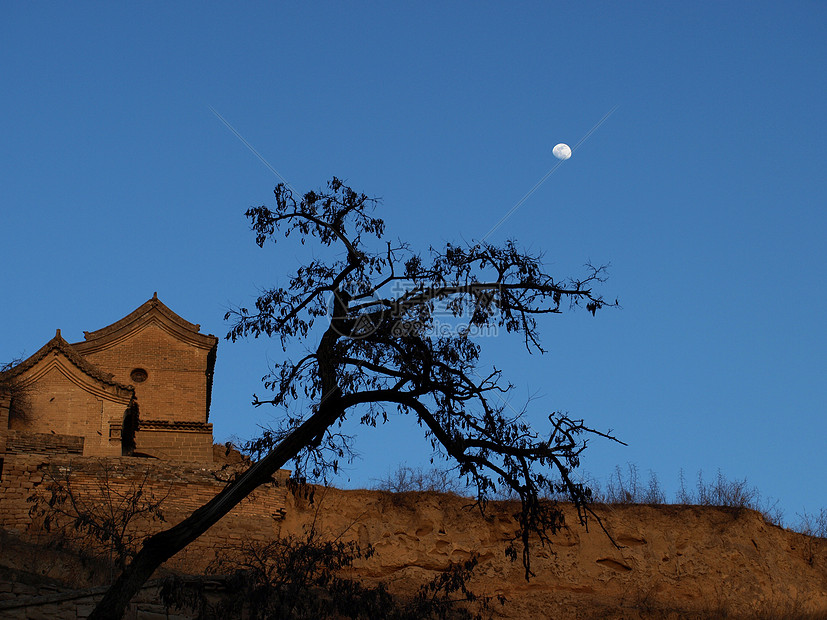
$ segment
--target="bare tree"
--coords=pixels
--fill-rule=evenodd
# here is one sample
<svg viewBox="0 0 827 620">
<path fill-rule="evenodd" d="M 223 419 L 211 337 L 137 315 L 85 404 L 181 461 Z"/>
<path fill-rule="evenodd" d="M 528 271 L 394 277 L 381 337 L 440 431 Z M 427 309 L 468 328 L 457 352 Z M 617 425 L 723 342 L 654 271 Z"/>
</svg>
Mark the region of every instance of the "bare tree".
<svg viewBox="0 0 827 620">
<path fill-rule="evenodd" d="M 121 571 L 126 567 L 127 561 L 135 555 L 147 529 L 153 522 L 166 522 L 161 508 L 171 491 L 171 487 L 161 496 L 156 496 L 148 483 L 150 472 L 146 472 L 142 477 L 127 481 L 116 480 L 110 467 L 102 460 L 102 465 L 96 481 L 96 488 L 91 494 L 88 487 L 77 489 L 69 467 L 54 466 L 45 472 L 42 488 L 27 499 L 32 505 L 28 514 L 38 521 L 45 531 L 60 535 L 55 538 L 58 542 L 65 541 L 88 552 L 105 550 L 109 563 Z"/>
<path fill-rule="evenodd" d="M 590 435 L 615 439 L 559 412 L 548 413 L 549 428 L 535 431 L 521 413 L 512 412 L 504 398 L 511 387 L 496 368 L 479 369 L 480 345 L 471 337 L 476 330 L 493 328 L 520 336 L 528 352 L 542 352 L 536 320 L 581 305 L 591 313 L 618 302 L 607 302 L 591 288 L 605 279 L 605 267 L 588 265 L 582 278 L 556 279 L 544 271 L 541 256 L 523 252 L 511 241 L 499 246 L 483 242 L 432 248 L 423 256 L 404 243 L 381 242 L 385 223 L 372 215 L 378 201 L 356 192 L 335 177 L 324 190 L 297 198 L 284 184 L 275 188 L 275 208 L 256 207 L 246 211 L 260 248 L 280 234 L 298 236 L 301 243 L 315 242 L 323 247 L 291 276 L 288 287 L 263 290 L 253 309 L 236 308 L 225 315 L 232 323 L 228 339 L 265 336 L 279 338 L 284 350 L 299 342 L 313 351 L 300 359 L 277 364 L 264 381 L 272 396 L 254 399 L 254 405 L 270 404 L 284 409 L 283 425 L 266 433 L 254 445 L 262 457 L 215 498 L 177 526 L 148 538 L 138 554 L 89 618 L 119 618 L 132 595 L 160 564 L 191 542 L 291 459 L 297 475 L 323 478 L 334 471 L 349 451 L 349 438 L 337 431 L 336 423 L 353 413 L 367 426 L 386 421 L 391 410 L 415 416 L 434 449 L 456 465 L 459 473 L 475 490 L 480 510 L 498 489 L 511 489 L 521 501 L 514 541 L 521 543 L 526 579 L 531 575 L 529 538 L 535 535 L 543 545 L 564 523 L 561 509 L 542 497 L 564 493 L 575 503 L 582 523 L 589 512 L 590 489 L 571 478 Z M 515 559 L 518 551 L 512 543 L 509 553 Z"/>
<path fill-rule="evenodd" d="M 24 358 L 20 357 L 5 363 L 0 363 L 0 398 L 4 397 L 8 400 L 9 408 L 9 420 L 10 424 L 14 422 L 25 424 L 29 421 L 31 408 L 30 402 L 31 390 L 31 386 L 26 385 L 16 379 L 10 371 L 22 362 Z"/>
<path fill-rule="evenodd" d="M 450 470 L 438 468 L 427 469 L 419 467 L 415 468 L 404 465 L 400 465 L 385 476 L 375 481 L 374 489 L 392 493 L 421 492 L 431 492 L 459 494 L 465 490 L 454 472 Z"/>
</svg>

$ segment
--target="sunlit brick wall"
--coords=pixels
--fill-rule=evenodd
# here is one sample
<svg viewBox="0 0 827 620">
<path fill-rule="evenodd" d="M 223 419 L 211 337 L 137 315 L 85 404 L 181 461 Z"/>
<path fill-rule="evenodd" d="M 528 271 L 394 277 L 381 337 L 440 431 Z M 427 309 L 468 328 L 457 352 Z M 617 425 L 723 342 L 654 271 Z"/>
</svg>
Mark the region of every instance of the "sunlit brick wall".
<svg viewBox="0 0 827 620">
<path fill-rule="evenodd" d="M 45 536 L 30 513 L 32 502 L 28 499 L 37 495 L 48 498 L 48 485 L 52 479 L 65 483 L 67 479 L 74 493 L 92 503 L 103 503 L 105 493 L 127 495 L 135 492 L 143 482 L 143 495 L 162 499 L 161 508 L 166 522 L 139 522 L 139 532 L 146 535 L 168 528 L 182 520 L 217 494 L 233 474 L 233 470 L 210 469 L 193 466 L 175 465 L 156 460 L 131 457 L 109 458 L 92 458 L 68 455 L 5 454 L 0 486 L 0 527 L 28 538 L 37 539 Z M 246 541 L 271 541 L 278 533 L 285 508 L 285 472 L 281 471 L 272 483 L 258 488 L 223 519 L 170 561 L 169 566 L 189 571 L 200 571 L 214 558 L 216 549 Z"/>
<path fill-rule="evenodd" d="M 77 368 L 63 358 L 56 357 L 46 372 L 38 377 L 27 391 L 27 406 L 24 418 L 9 418 L 8 429 L 51 434 L 83 437 L 84 452 L 85 456 L 120 456 L 122 451 L 120 434 L 113 435 L 111 428 L 122 424 L 130 398 L 121 390 L 93 382 Z M 21 379 L 25 381 L 29 373 L 25 373 Z M 42 365 L 32 370 L 37 371 Z"/>
<path fill-rule="evenodd" d="M 211 463 L 213 458 L 212 445 L 212 425 L 206 424 L 204 431 L 190 430 L 140 429 L 136 434 L 136 452 L 153 456 L 164 460 L 186 462 Z"/>
<path fill-rule="evenodd" d="M 122 384 L 134 385 L 141 419 L 206 422 L 207 368 L 208 350 L 181 341 L 157 325 L 151 324 L 124 340 L 97 351 L 83 352 L 84 357 L 106 371 L 114 374 L 114 379 Z M 145 381 L 136 381 L 131 374 L 135 369 L 143 369 L 147 373 Z"/>
</svg>

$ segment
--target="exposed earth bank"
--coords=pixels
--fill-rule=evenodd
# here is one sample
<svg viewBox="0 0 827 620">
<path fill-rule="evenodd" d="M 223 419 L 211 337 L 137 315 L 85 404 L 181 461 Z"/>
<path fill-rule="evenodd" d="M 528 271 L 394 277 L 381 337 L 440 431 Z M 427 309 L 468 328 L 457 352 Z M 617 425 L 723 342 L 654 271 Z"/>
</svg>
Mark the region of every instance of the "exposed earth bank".
<svg viewBox="0 0 827 620">
<path fill-rule="evenodd" d="M 536 576 L 526 582 L 522 563 L 508 560 L 504 552 L 513 535 L 515 504 L 489 504 L 485 519 L 464 498 L 429 492 L 394 494 L 375 491 L 318 490 L 313 504 L 290 495 L 281 534 L 301 534 L 310 522 L 324 535 L 348 538 L 376 546 L 376 555 L 357 569 L 360 576 L 383 580 L 403 591 L 434 576 L 451 562 L 466 560 L 475 552 L 480 558 L 472 588 L 479 594 L 505 596 L 509 601 L 496 614 L 509 618 L 673 618 L 706 617 L 827 618 L 827 539 L 812 538 L 777 527 L 753 510 L 675 505 L 604 505 L 594 508 L 620 548 L 616 547 L 592 519 L 587 530 L 579 525 L 573 506 L 566 506 L 567 527 L 554 536 L 552 547 L 535 547 L 530 565 Z"/>
<path fill-rule="evenodd" d="M 587 530 L 579 524 L 573 507 L 565 506 L 567 526 L 554 536 L 551 545 L 533 547 L 531 567 L 536 575 L 528 582 L 519 558 L 513 563 L 504 554 L 514 533 L 516 504 L 490 502 L 485 518 L 462 497 L 431 492 L 390 493 L 378 491 L 316 488 L 312 504 L 304 495 L 287 493 L 283 514 L 274 530 L 272 518 L 267 518 L 269 536 L 304 536 L 312 526 L 321 538 L 337 538 L 375 546 L 376 555 L 353 566 L 352 575 L 370 582 L 385 581 L 394 593 L 410 593 L 455 562 L 462 562 L 475 554 L 480 558 L 470 587 L 478 595 L 507 598 L 506 605 L 493 604 L 494 616 L 503 618 L 614 619 L 753 618 L 803 620 L 827 619 L 827 539 L 809 537 L 768 524 L 757 511 L 695 506 L 600 505 L 594 507 L 618 548 L 592 519 Z M 18 592 L 31 595 L 62 591 L 71 583 L 75 589 L 108 582 L 107 568 L 80 564 L 63 554 L 2 536 L 0 540 L 0 602 Z M 204 567 L 213 551 L 211 546 L 194 547 L 170 564 L 193 572 Z M 77 612 L 49 616 L 40 606 L 34 616 L 19 608 L 11 617 L 84 617 L 94 605 L 75 603 Z M 166 617 L 152 594 L 145 608 Z M 51 586 L 48 579 L 63 581 L 63 585 Z"/>
</svg>

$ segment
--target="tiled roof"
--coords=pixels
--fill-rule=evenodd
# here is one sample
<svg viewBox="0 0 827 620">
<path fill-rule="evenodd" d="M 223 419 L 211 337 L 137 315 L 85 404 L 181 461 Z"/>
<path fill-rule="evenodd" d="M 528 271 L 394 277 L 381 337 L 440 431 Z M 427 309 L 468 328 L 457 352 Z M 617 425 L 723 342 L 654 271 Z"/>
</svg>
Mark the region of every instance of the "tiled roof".
<svg viewBox="0 0 827 620">
<path fill-rule="evenodd" d="M 138 428 L 139 431 L 148 430 L 192 431 L 212 432 L 212 424 L 203 422 L 185 421 L 150 420 L 139 419 Z"/>
<path fill-rule="evenodd" d="M 132 386 L 125 385 L 113 380 L 113 374 L 105 372 L 80 355 L 77 350 L 62 337 L 59 328 L 54 337 L 49 341 L 34 354 L 14 367 L 0 374 L 0 381 L 11 379 L 25 372 L 33 367 L 50 353 L 56 351 L 61 353 L 74 365 L 90 377 L 100 382 L 126 391 L 133 392 Z"/>
<path fill-rule="evenodd" d="M 86 342 L 105 338 L 129 327 L 150 313 L 155 313 L 165 318 L 172 325 L 183 331 L 190 332 L 193 337 L 206 343 L 210 341 L 218 341 L 215 336 L 200 333 L 200 325 L 191 323 L 178 315 L 159 300 L 156 292 L 153 297 L 123 318 L 107 326 L 97 330 L 84 332 Z M 81 345 L 86 343 L 75 343 Z"/>
</svg>

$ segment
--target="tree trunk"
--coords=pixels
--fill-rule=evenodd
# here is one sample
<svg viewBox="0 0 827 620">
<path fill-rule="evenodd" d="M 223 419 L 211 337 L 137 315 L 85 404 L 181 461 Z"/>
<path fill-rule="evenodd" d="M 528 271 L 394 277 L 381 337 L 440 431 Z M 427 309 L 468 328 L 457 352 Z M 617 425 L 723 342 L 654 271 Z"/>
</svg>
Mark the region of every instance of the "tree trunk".
<svg viewBox="0 0 827 620">
<path fill-rule="evenodd" d="M 274 473 L 329 427 L 344 411 L 340 393 L 335 393 L 324 400 L 316 413 L 289 435 L 265 457 L 253 465 L 206 504 L 194 511 L 192 515 L 174 527 L 147 538 L 138 554 L 106 592 L 87 620 L 109 620 L 122 618 L 129 602 L 160 565 L 187 546 L 228 513 L 257 487 L 271 480 Z"/>
</svg>

